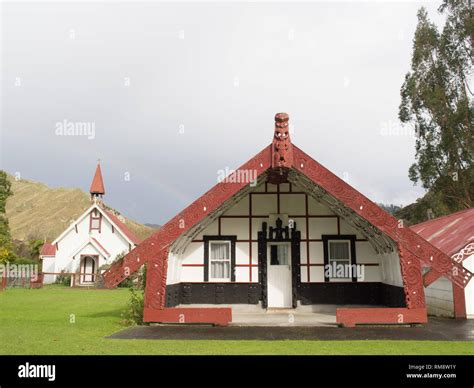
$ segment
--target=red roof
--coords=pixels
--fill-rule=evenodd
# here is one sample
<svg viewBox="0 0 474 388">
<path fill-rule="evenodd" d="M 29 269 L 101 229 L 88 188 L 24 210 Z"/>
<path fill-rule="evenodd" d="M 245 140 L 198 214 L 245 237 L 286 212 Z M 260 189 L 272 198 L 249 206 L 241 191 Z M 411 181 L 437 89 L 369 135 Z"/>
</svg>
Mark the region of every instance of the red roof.
<svg viewBox="0 0 474 388">
<path fill-rule="evenodd" d="M 131 240 L 134 244 L 138 245 L 141 241 L 120 219 L 112 212 L 104 208 L 103 209 L 105 213 L 106 213 L 108 217 L 110 217 L 113 222 L 127 238 Z"/>
<path fill-rule="evenodd" d="M 40 252 L 40 256 L 55 256 L 56 252 L 56 246 L 45 242 L 42 247 Z"/>
<path fill-rule="evenodd" d="M 431 220 L 413 226 L 410 228 L 416 232 L 439 249 L 447 254 L 451 256 L 458 252 L 469 243 L 474 241 L 474 208 L 471 208 Z"/>
<path fill-rule="evenodd" d="M 234 174 L 244 171 L 255 171 L 254 180 L 267 173 L 269 178 L 276 175 L 286 175 L 290 181 L 299 179 L 303 186 L 308 184 L 308 191 L 318 187 L 340 202 L 357 216 L 368 222 L 395 242 L 400 253 L 400 260 L 404 277 L 410 277 L 405 286 L 408 308 L 425 307 L 421 269 L 420 263 L 430 265 L 433 274 L 431 282 L 444 274 L 457 285 L 464 288 L 473 274 L 465 269 L 440 250 L 409 228 L 400 228 L 397 219 L 389 214 L 290 142 L 286 126 L 286 116 L 277 115 L 274 142 L 245 163 Z M 153 309 L 163 309 L 165 305 L 168 254 L 170 247 L 175 240 L 207 217 L 218 213 L 221 206 L 249 184 L 245 180 L 231 181 L 221 181 L 186 208 L 125 256 L 123 261 L 116 263 L 104 273 L 106 287 L 114 287 L 130 274 L 140 268 L 144 262 L 152 263 L 147 273 L 146 308 Z M 273 168 L 273 162 L 284 167 Z"/>
<path fill-rule="evenodd" d="M 90 193 L 93 194 L 98 194 L 102 195 L 105 194 L 105 189 L 102 176 L 100 164 L 98 164 L 96 168 L 95 174 L 90 188 Z"/>
</svg>

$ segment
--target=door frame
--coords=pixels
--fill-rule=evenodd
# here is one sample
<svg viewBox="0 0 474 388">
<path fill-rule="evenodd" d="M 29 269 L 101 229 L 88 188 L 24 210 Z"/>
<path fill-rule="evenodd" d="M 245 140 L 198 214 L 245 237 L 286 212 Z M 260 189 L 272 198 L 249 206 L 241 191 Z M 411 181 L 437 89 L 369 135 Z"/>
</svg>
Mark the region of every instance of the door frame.
<svg viewBox="0 0 474 388">
<path fill-rule="evenodd" d="M 293 306 L 292 286 L 293 280 L 293 269 L 292 256 L 291 241 L 271 241 L 267 243 L 267 308 L 292 308 Z M 268 278 L 269 278 L 269 274 L 271 266 L 270 262 L 271 258 L 271 254 L 270 252 L 272 246 L 286 246 L 288 249 L 289 258 L 288 259 L 288 265 L 290 266 L 289 273 L 289 277 L 290 287 L 286 290 L 289 294 L 291 301 L 289 306 L 268 306 L 268 299 L 270 299 L 268 293 L 268 287 L 270 282 Z"/>
<path fill-rule="evenodd" d="M 269 243 L 280 242 L 289 242 L 291 246 L 291 254 L 292 302 L 292 307 L 296 309 L 297 305 L 298 292 L 301 282 L 300 257 L 300 248 L 301 232 L 297 230 L 296 222 L 293 222 L 293 228 L 283 227 L 272 227 L 268 228 L 268 223 L 263 221 L 261 231 L 258 231 L 258 257 L 259 279 L 261 286 L 261 294 L 262 308 L 268 308 L 268 275 L 267 271 L 268 265 L 268 251 L 267 247 Z M 281 221 L 278 217 L 277 221 Z"/>
<path fill-rule="evenodd" d="M 98 267 L 99 255 L 81 255 L 80 258 L 80 273 L 82 274 L 80 277 L 80 284 L 90 283 L 94 283 L 98 272 Z M 91 258 L 93 262 L 93 266 L 92 273 L 87 273 L 86 275 L 86 260 L 87 258 Z M 89 276 L 87 275 L 91 275 L 93 280 L 91 281 L 86 281 L 86 276 Z"/>
</svg>

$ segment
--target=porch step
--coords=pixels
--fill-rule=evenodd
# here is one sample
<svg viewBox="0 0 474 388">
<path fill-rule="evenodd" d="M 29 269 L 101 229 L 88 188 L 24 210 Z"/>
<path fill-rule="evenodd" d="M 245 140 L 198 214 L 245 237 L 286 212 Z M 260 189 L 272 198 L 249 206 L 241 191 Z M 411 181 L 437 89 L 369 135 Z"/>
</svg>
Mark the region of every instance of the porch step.
<svg viewBox="0 0 474 388">
<path fill-rule="evenodd" d="M 334 315 L 313 313 L 299 313 L 294 310 L 276 311 L 273 310 L 269 312 L 265 310 L 259 313 L 245 313 L 233 312 L 231 326 L 268 326 L 291 327 L 300 327 L 302 326 L 319 327 L 323 326 L 328 327 L 333 327 L 337 326 L 336 322 L 336 318 Z"/>
</svg>

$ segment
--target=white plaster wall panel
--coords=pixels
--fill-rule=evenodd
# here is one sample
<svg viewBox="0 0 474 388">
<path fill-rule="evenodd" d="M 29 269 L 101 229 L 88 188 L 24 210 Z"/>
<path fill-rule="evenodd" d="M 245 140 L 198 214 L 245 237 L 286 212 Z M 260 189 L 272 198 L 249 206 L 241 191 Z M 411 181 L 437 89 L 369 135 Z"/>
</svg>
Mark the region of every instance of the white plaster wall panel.
<svg viewBox="0 0 474 388">
<path fill-rule="evenodd" d="M 249 196 L 247 195 L 234 205 L 225 212 L 224 215 L 249 215 Z"/>
<path fill-rule="evenodd" d="M 179 282 L 180 280 L 178 274 L 179 276 L 178 266 L 181 266 L 181 261 L 180 259 L 177 255 L 169 253 L 168 258 L 167 273 L 166 284 L 174 284 Z"/>
<path fill-rule="evenodd" d="M 237 236 L 237 240 L 249 240 L 249 219 L 245 218 L 221 218 L 221 235 Z"/>
<path fill-rule="evenodd" d="M 237 242 L 236 245 L 236 264 L 249 264 L 249 243 L 241 243 Z"/>
<path fill-rule="evenodd" d="M 306 266 L 301 266 L 300 268 L 301 272 L 301 276 L 300 279 L 301 283 L 306 283 L 308 282 L 308 278 L 307 275 L 308 271 Z"/>
<path fill-rule="evenodd" d="M 259 275 L 258 271 L 258 267 L 252 267 L 252 283 L 258 283 L 259 281 L 258 275 Z"/>
<path fill-rule="evenodd" d="M 203 282 L 204 280 L 203 271 L 204 271 L 203 267 L 194 267 L 182 266 L 181 271 L 181 282 Z"/>
<path fill-rule="evenodd" d="M 278 186 L 274 184 L 268 183 L 267 184 L 267 192 L 277 192 L 278 188 Z"/>
<path fill-rule="evenodd" d="M 474 318 L 474 279 L 472 279 L 465 288 L 464 292 L 465 292 L 466 309 L 466 313 L 469 318 Z M 474 273 L 474 255 L 472 255 L 463 261 L 464 267 L 470 271 Z"/>
<path fill-rule="evenodd" d="M 261 194 L 257 195 L 252 195 L 252 215 L 266 215 L 274 213 L 275 215 L 277 212 L 277 194 Z"/>
<path fill-rule="evenodd" d="M 384 283 L 396 286 L 403 287 L 400 264 L 398 253 L 394 252 L 393 253 L 380 255 L 380 263 L 379 267 L 381 271 L 382 276 L 382 280 Z"/>
<path fill-rule="evenodd" d="M 202 240 L 204 235 L 209 235 L 213 236 L 218 235 L 218 220 L 216 219 L 194 238 L 196 240 Z"/>
<path fill-rule="evenodd" d="M 284 213 L 290 215 L 305 215 L 306 211 L 305 210 L 305 194 L 280 194 L 280 213 Z"/>
<path fill-rule="evenodd" d="M 184 264 L 203 264 L 204 252 L 204 243 L 202 242 L 191 242 L 188 246 L 185 251 L 181 256 L 181 260 L 182 260 Z"/>
<path fill-rule="evenodd" d="M 337 234 L 337 218 L 309 218 L 309 239 L 321 239 L 323 234 Z"/>
<path fill-rule="evenodd" d="M 303 240 L 307 238 L 306 227 L 306 219 L 303 217 L 297 217 L 293 218 L 293 220 L 296 225 L 296 229 L 301 232 L 301 239 Z"/>
<path fill-rule="evenodd" d="M 252 264 L 257 264 L 258 266 L 258 243 L 254 242 L 252 244 Z"/>
<path fill-rule="evenodd" d="M 311 283 L 318 282 L 324 282 L 324 267 L 322 266 L 310 266 L 310 279 Z"/>
<path fill-rule="evenodd" d="M 306 264 L 307 262 L 307 249 L 306 242 L 301 242 L 300 245 L 300 263 Z"/>
<path fill-rule="evenodd" d="M 379 258 L 375 251 L 371 245 L 368 241 L 356 241 L 356 257 L 357 263 L 363 263 L 378 264 L 379 262 Z"/>
<path fill-rule="evenodd" d="M 310 263 L 313 264 L 324 264 L 324 251 L 323 242 L 311 242 L 309 243 L 310 251 Z"/>
<path fill-rule="evenodd" d="M 280 185 L 280 192 L 289 192 L 290 188 L 290 184 L 288 183 L 283 183 L 281 184 Z"/>
<path fill-rule="evenodd" d="M 252 218 L 252 240 L 257 240 L 258 238 L 258 232 L 261 231 L 263 222 L 267 222 L 267 233 L 268 231 L 268 217 L 263 217 L 265 218 Z"/>
<path fill-rule="evenodd" d="M 381 282 L 382 280 L 382 275 L 378 266 L 369 266 L 365 265 L 363 268 L 363 276 L 364 276 L 363 280 L 360 281 L 362 282 Z"/>
<path fill-rule="evenodd" d="M 235 270 L 235 274 L 236 282 L 249 282 L 249 267 L 236 267 Z"/>
<path fill-rule="evenodd" d="M 452 284 L 446 277 L 441 277 L 429 286 L 424 289 L 425 293 L 426 305 L 428 310 L 428 314 L 432 315 L 450 317 L 454 317 L 454 308 L 453 295 Z"/>
<path fill-rule="evenodd" d="M 312 197 L 308 195 L 308 213 L 311 215 L 333 215 L 336 213 L 334 213 L 326 206 L 317 201 Z"/>
<path fill-rule="evenodd" d="M 346 221 L 341 218 L 340 221 L 340 233 L 344 235 L 344 234 L 355 235 L 357 239 L 363 239 L 364 237 L 361 233 L 348 224 Z"/>
<path fill-rule="evenodd" d="M 265 192 L 265 182 L 260 183 L 257 187 L 256 187 L 251 191 L 253 192 Z"/>
<path fill-rule="evenodd" d="M 51 257 L 46 257 L 42 259 L 42 272 L 56 272 L 55 269 L 55 259 Z M 49 284 L 53 283 L 56 279 L 56 275 L 44 275 L 44 279 L 43 280 L 44 284 Z"/>
</svg>

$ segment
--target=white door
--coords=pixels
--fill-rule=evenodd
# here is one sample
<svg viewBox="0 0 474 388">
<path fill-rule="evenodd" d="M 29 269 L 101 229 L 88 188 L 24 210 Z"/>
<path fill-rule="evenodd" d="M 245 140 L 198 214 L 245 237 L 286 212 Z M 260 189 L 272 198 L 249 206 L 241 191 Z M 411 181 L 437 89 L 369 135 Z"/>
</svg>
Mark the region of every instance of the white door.
<svg viewBox="0 0 474 388">
<path fill-rule="evenodd" d="M 94 282 L 95 280 L 95 275 L 94 277 L 95 271 L 95 261 L 93 257 L 87 256 L 83 258 L 83 283 L 87 283 Z"/>
<path fill-rule="evenodd" d="M 267 255 L 267 290 L 268 308 L 292 308 L 292 289 L 291 266 L 291 251 L 289 243 L 276 243 L 274 244 L 269 244 Z"/>
</svg>

